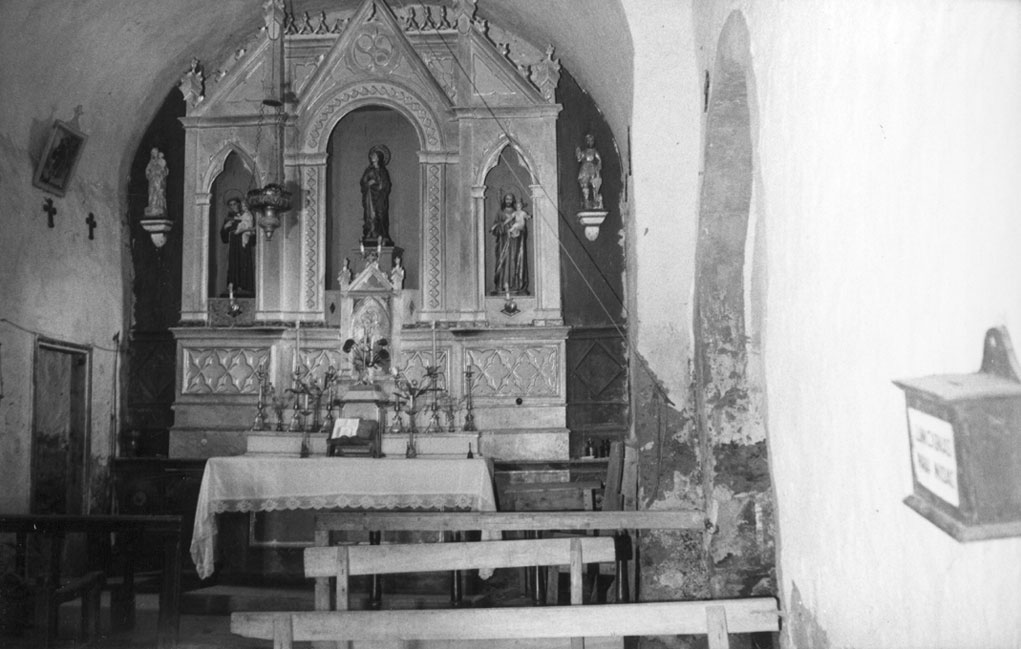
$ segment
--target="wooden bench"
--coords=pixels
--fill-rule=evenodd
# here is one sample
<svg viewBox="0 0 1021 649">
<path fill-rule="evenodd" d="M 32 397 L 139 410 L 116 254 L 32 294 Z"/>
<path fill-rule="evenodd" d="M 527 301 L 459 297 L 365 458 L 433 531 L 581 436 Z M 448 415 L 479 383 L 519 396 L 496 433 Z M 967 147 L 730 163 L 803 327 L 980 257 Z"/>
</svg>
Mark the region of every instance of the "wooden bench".
<svg viewBox="0 0 1021 649">
<path fill-rule="evenodd" d="M 708 635 L 709 649 L 729 649 L 729 634 L 779 631 L 780 614 L 772 598 L 609 604 L 579 606 L 391 611 L 359 611 L 232 613 L 231 632 L 245 637 L 272 640 L 274 649 L 290 649 L 295 641 L 330 642 L 364 641 L 413 644 L 416 649 L 429 649 L 478 646 L 478 640 L 487 640 L 485 647 L 544 647 L 580 649 L 587 647 L 623 647 L 623 636 Z"/>
<path fill-rule="evenodd" d="M 616 555 L 615 543 L 611 537 L 584 538 L 375 545 L 357 545 L 308 548 L 305 552 L 305 576 L 316 579 L 315 609 L 331 610 L 328 580 L 335 580 L 335 610 L 349 609 L 349 577 L 360 575 L 374 575 L 440 571 L 487 570 L 532 566 L 570 565 L 571 603 L 582 603 L 582 567 L 584 563 L 614 562 Z"/>
<path fill-rule="evenodd" d="M 115 630 L 133 629 L 135 608 L 134 573 L 134 554 L 148 535 L 158 536 L 163 546 L 163 571 L 159 603 L 160 607 L 157 625 L 157 645 L 160 649 L 176 646 L 178 634 L 181 554 L 181 518 L 176 516 L 63 515 L 0 515 L 0 534 L 14 534 L 16 538 L 16 564 L 20 576 L 27 576 L 26 556 L 28 535 L 41 535 L 49 540 L 49 551 L 44 557 L 42 572 L 44 577 L 37 617 L 43 632 L 43 647 L 51 646 L 56 637 L 59 608 L 61 603 L 82 597 L 82 639 L 94 638 L 98 630 L 99 593 L 108 580 L 110 535 L 116 535 L 122 567 L 120 586 L 111 593 L 111 617 Z M 78 578 L 66 581 L 61 576 L 61 555 L 67 534 L 85 534 L 90 548 L 90 570 Z"/>
<path fill-rule="evenodd" d="M 621 549 L 614 565 L 616 573 L 616 601 L 629 600 L 627 561 L 631 552 L 622 551 L 631 545 L 631 533 L 638 530 L 704 530 L 704 514 L 697 510 L 675 510 L 671 511 L 584 511 L 562 512 L 324 512 L 316 515 L 316 546 L 329 546 L 331 532 L 454 532 L 479 531 L 489 536 L 497 535 L 502 532 L 543 532 L 553 530 L 592 531 L 612 531 Z M 549 604 L 556 602 L 556 588 L 550 588 L 546 600 Z M 550 568 L 551 581 L 557 568 Z M 456 592 L 452 599 L 457 606 L 458 598 Z"/>
</svg>

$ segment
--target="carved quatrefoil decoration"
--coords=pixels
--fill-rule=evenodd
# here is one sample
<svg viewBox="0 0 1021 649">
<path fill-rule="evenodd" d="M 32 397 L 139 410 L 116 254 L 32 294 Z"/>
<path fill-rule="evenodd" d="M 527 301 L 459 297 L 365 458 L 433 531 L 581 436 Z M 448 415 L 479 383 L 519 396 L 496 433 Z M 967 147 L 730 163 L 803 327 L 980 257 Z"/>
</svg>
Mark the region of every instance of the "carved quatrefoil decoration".
<svg viewBox="0 0 1021 649">
<path fill-rule="evenodd" d="M 351 48 L 348 53 L 348 64 L 352 69 L 362 72 L 390 72 L 394 70 L 399 62 L 400 56 L 395 44 L 392 34 L 375 25 L 365 25 L 356 35 Z"/>
</svg>

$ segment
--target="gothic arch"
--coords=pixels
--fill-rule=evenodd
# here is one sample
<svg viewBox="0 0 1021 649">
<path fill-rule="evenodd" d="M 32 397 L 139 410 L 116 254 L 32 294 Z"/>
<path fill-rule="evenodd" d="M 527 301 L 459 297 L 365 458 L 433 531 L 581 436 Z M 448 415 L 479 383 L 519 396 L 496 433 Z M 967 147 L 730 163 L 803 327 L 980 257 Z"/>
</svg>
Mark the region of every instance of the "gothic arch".
<svg viewBox="0 0 1021 649">
<path fill-rule="evenodd" d="M 363 81 L 341 87 L 312 106 L 301 119 L 300 141 L 307 152 L 325 152 L 332 131 L 343 117 L 357 108 L 372 105 L 382 106 L 393 109 L 405 117 L 414 126 L 422 151 L 446 151 L 445 138 L 441 122 L 430 108 L 428 103 L 406 86 L 394 82 Z"/>
<path fill-rule="evenodd" d="M 217 153 L 212 156 L 203 174 L 200 189 L 208 193 L 212 191 L 212 186 L 218 175 L 223 171 L 225 163 L 231 153 L 236 153 L 244 166 L 251 172 L 256 186 L 262 186 L 264 182 L 263 175 L 259 169 L 254 158 L 234 142 L 227 142 Z"/>
<path fill-rule="evenodd" d="M 528 185 L 538 185 L 537 165 L 532 156 L 513 138 L 504 133 L 488 148 L 480 159 L 481 163 L 475 175 L 475 186 L 485 186 L 485 180 L 490 171 L 497 165 L 504 150 L 509 146 L 517 153 L 522 163 L 528 171 L 530 176 Z"/>
</svg>

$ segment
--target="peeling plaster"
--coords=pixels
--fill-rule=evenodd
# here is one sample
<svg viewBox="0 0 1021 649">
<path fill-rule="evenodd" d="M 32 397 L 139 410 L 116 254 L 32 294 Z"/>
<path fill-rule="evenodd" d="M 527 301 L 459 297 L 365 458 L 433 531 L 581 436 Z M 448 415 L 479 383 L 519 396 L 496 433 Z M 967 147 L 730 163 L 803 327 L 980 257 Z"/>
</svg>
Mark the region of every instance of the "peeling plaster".
<svg viewBox="0 0 1021 649">
<path fill-rule="evenodd" d="M 830 641 L 827 633 L 819 623 L 813 611 L 808 608 L 802 598 L 796 582 L 791 588 L 791 599 L 788 609 L 787 622 L 784 626 L 785 642 L 786 649 L 830 649 Z"/>
</svg>

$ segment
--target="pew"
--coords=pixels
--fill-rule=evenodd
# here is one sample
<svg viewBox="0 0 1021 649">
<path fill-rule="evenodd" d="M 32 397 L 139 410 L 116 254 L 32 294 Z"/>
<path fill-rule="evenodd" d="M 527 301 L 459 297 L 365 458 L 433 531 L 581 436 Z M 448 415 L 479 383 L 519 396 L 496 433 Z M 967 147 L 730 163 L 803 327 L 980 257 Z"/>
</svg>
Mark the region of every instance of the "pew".
<svg viewBox="0 0 1021 649">
<path fill-rule="evenodd" d="M 589 530 L 682 529 L 698 530 L 704 528 L 704 513 L 699 510 L 646 510 L 634 511 L 512 512 L 409 512 L 375 511 L 325 512 L 316 514 L 316 534 L 334 531 L 466 531 L 474 530 L 495 532 L 561 529 L 568 530 Z"/>
<path fill-rule="evenodd" d="M 331 576 L 336 579 L 336 610 L 327 610 L 330 594 L 316 589 L 316 612 L 237 612 L 231 614 L 231 632 L 244 637 L 272 640 L 274 649 L 290 649 L 296 640 L 318 643 L 360 641 L 398 643 L 413 642 L 416 649 L 471 646 L 470 641 L 487 640 L 486 647 L 585 647 L 587 637 L 589 647 L 623 647 L 623 636 L 679 635 L 708 634 L 710 649 L 727 649 L 728 634 L 779 631 L 779 614 L 774 598 L 582 605 L 582 563 L 615 560 L 614 540 L 604 537 L 577 537 L 573 538 L 473 542 L 469 543 L 315 547 L 306 550 L 306 576 L 322 579 Z M 383 610 L 347 611 L 348 579 L 353 574 L 434 570 L 499 568 L 566 563 L 570 565 L 572 606 L 542 607 L 514 607 L 397 611 Z"/>
<path fill-rule="evenodd" d="M 329 545 L 331 532 L 451 532 L 480 531 L 491 537 L 502 532 L 540 532 L 557 530 L 614 532 L 619 547 L 616 569 L 617 601 L 627 600 L 627 561 L 630 556 L 631 533 L 640 530 L 703 530 L 705 524 L 704 513 L 698 510 L 644 511 L 493 512 L 410 512 L 376 511 L 324 512 L 315 515 L 315 541 L 317 546 Z M 551 567 L 550 576 L 556 574 L 556 567 Z M 459 601 L 454 597 L 455 606 Z"/>
<path fill-rule="evenodd" d="M 487 570 L 541 565 L 570 565 L 571 603 L 582 603 L 582 563 L 614 562 L 616 558 L 615 541 L 608 537 L 576 538 L 411 544 L 335 546 L 307 548 L 305 552 L 305 576 L 316 579 L 315 601 L 317 610 L 329 610 L 328 579 L 335 579 L 336 609 L 348 610 L 349 576 L 456 570 Z"/>
<path fill-rule="evenodd" d="M 111 615 L 115 630 L 131 629 L 134 624 L 135 604 L 133 555 L 148 534 L 159 537 L 163 546 L 163 568 L 157 627 L 157 645 L 160 649 L 176 646 L 178 636 L 181 557 L 181 518 L 177 516 L 75 515 L 16 515 L 2 514 L 0 518 L 0 534 L 14 534 L 16 538 L 16 561 L 18 572 L 25 577 L 27 539 L 28 535 L 40 535 L 49 539 L 49 552 L 44 558 L 43 572 L 44 576 L 37 618 L 43 634 L 43 647 L 50 647 L 55 639 L 60 603 L 82 597 L 82 635 L 85 640 L 97 634 L 100 589 L 109 581 L 108 568 L 109 548 L 110 535 L 116 535 L 121 553 L 123 578 L 120 587 L 111 592 Z M 60 562 L 64 540 L 68 534 L 86 534 L 91 550 L 92 570 L 70 581 L 62 579 Z"/>
<path fill-rule="evenodd" d="M 360 641 L 413 644 L 416 649 L 461 648 L 477 647 L 483 639 L 486 647 L 543 648 L 621 647 L 626 636 L 707 635 L 710 649 L 730 649 L 729 634 L 779 631 L 780 614 L 772 598 L 608 604 L 577 606 L 391 611 L 359 611 L 232 613 L 231 632 L 245 637 L 272 640 L 274 649 L 290 649 L 295 641 Z"/>
</svg>

